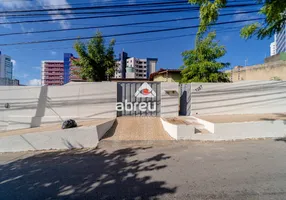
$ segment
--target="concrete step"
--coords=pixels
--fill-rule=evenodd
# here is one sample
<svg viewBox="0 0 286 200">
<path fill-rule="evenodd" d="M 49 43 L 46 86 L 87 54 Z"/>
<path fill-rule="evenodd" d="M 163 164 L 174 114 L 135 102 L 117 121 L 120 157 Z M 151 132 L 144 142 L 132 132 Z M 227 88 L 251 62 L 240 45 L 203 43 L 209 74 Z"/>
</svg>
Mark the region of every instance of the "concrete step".
<svg viewBox="0 0 286 200">
<path fill-rule="evenodd" d="M 192 117 L 188 117 L 183 119 L 185 119 L 185 120 L 195 127 L 195 129 L 204 129 L 205 127 L 205 126 L 197 121 L 198 120 Z"/>
</svg>

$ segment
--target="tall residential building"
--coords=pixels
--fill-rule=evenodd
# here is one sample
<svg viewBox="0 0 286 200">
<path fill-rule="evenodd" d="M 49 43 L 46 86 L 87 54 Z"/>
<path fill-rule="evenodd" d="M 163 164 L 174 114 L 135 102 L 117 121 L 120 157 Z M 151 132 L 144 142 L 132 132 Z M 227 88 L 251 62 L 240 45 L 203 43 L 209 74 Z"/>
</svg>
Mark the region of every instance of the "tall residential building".
<svg viewBox="0 0 286 200">
<path fill-rule="evenodd" d="M 0 78 L 4 78 L 11 79 L 13 78 L 13 64 L 11 60 L 11 57 L 6 55 L 1 54 L 1 50 L 0 53 Z"/>
<path fill-rule="evenodd" d="M 83 81 L 79 74 L 80 67 L 76 66 L 75 67 L 72 63 L 72 60 L 76 60 L 79 58 L 75 58 L 72 53 L 65 53 L 64 56 L 64 84 L 65 84 L 71 81 Z"/>
<path fill-rule="evenodd" d="M 282 52 L 286 52 L 286 24 L 283 29 L 278 33 L 276 35 L 276 53 L 278 54 Z"/>
<path fill-rule="evenodd" d="M 126 61 L 128 57 L 128 54 L 125 52 L 121 52 L 119 55 L 119 59 L 116 61 L 115 72 L 114 78 L 121 78 L 125 79 L 126 77 Z"/>
<path fill-rule="evenodd" d="M 126 62 L 127 64 L 127 68 L 131 68 L 128 70 L 130 71 L 126 73 L 126 78 L 145 79 L 149 79 L 150 74 L 156 71 L 156 66 L 158 59 L 154 58 L 138 59 L 140 58 L 130 57 L 132 58 L 128 58 Z M 132 73 L 129 72 L 134 72 Z"/>
<path fill-rule="evenodd" d="M 276 41 L 275 41 L 271 43 L 270 46 L 270 56 L 276 55 Z"/>
<path fill-rule="evenodd" d="M 143 59 L 132 57 L 127 58 L 128 54 L 124 52 L 122 52 L 119 57 L 119 59 L 116 63 L 116 68 L 114 78 L 125 79 L 149 79 L 150 74 L 156 71 L 156 66 L 158 59 L 156 58 L 147 58 Z"/>
<path fill-rule="evenodd" d="M 44 85 L 63 85 L 64 83 L 64 62 L 62 61 L 42 61 L 42 75 L 41 84 Z"/>
</svg>

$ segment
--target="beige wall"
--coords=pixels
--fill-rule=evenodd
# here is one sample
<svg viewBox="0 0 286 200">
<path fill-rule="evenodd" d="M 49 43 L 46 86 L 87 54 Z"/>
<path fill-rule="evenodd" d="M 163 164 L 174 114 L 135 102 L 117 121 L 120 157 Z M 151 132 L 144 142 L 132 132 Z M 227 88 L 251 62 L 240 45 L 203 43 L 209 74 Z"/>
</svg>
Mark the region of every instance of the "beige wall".
<svg viewBox="0 0 286 200">
<path fill-rule="evenodd" d="M 286 80 L 286 61 L 276 61 L 278 62 L 269 63 L 247 67 L 241 67 L 240 69 L 240 73 L 237 68 L 233 70 L 229 70 L 225 72 L 229 74 L 230 78 L 233 82 L 249 80 L 263 80 L 267 81 L 274 77 L 278 77 L 282 80 Z"/>
<path fill-rule="evenodd" d="M 174 73 L 169 73 L 168 75 L 164 74 L 159 74 L 154 77 L 154 81 L 161 82 L 179 82 L 181 79 L 181 75 L 177 73 L 176 74 Z"/>
</svg>

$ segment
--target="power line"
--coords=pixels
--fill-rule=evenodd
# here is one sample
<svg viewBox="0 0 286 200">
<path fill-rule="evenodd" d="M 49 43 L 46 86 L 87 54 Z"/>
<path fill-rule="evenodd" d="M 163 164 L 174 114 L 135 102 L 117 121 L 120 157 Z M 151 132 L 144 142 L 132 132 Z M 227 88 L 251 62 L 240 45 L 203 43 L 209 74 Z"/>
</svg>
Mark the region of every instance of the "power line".
<svg viewBox="0 0 286 200">
<path fill-rule="evenodd" d="M 138 7 L 142 7 L 149 6 L 147 7 L 154 6 L 165 5 L 172 4 L 170 5 L 183 4 L 188 5 L 191 7 L 196 8 L 194 7 L 199 8 L 198 6 L 192 6 L 185 0 L 182 0 L 178 1 L 165 1 L 149 3 L 126 4 L 113 5 L 95 6 L 78 7 L 60 8 L 45 9 L 25 10 L 16 10 L 4 11 L 0 12 L 0 14 L 19 13 L 23 13 L 42 12 L 49 12 L 58 11 L 56 12 L 63 11 L 63 12 L 70 11 L 80 10 L 101 9 L 106 9 L 119 8 Z M 248 3 L 246 4 L 238 4 L 228 5 L 225 7 L 231 7 L 238 6 L 242 7 L 249 6 L 254 6 L 261 5 L 258 3 Z"/>
<path fill-rule="evenodd" d="M 162 23 L 180 21 L 191 20 L 196 19 L 200 19 L 197 17 L 189 17 L 187 18 L 171 19 L 165 20 L 147 21 L 143 22 L 131 23 L 118 24 L 104 25 L 98 26 L 80 27 L 76 28 L 60 29 L 55 29 L 36 31 L 17 32 L 11 33 L 6 33 L 0 34 L 0 36 L 10 36 L 15 35 L 32 34 L 56 32 L 70 31 L 83 30 L 91 29 L 106 28 L 116 27 L 129 26 L 139 25 L 150 24 Z M 220 16 L 228 16 L 238 14 L 244 14 L 255 13 L 259 11 L 257 10 L 253 10 L 255 11 L 248 11 L 242 12 L 230 13 L 220 14 Z"/>
<path fill-rule="evenodd" d="M 4 14 L 0 15 L 0 17 L 6 17 L 4 18 L 11 17 L 26 17 L 33 16 L 31 17 L 40 16 L 54 16 L 73 15 L 78 15 L 101 14 L 106 14 L 107 11 L 97 11 L 89 12 L 83 11 L 85 12 L 78 12 L 74 13 L 67 12 L 69 13 L 39 13 L 23 14 L 3 15 Z M 117 10 L 112 10 L 113 13 L 127 13 L 131 12 L 150 11 L 164 10 L 171 9 L 179 9 L 194 10 L 198 10 L 198 8 L 196 7 L 190 7 L 188 4 L 187 6 L 179 7 L 173 7 L 169 8 L 165 6 L 165 7 L 147 9 L 143 9 Z M 110 11 L 109 9 L 108 11 Z"/>
<path fill-rule="evenodd" d="M 157 12 L 147 12 L 137 13 L 121 14 L 111 15 L 97 16 L 83 17 L 65 18 L 53 19 L 35 20 L 21 21 L 5 22 L 1 22 L 0 25 L 9 24 L 16 24 L 33 23 L 51 22 L 58 21 L 65 21 L 76 20 L 89 19 L 104 18 L 121 17 L 130 16 L 141 15 L 158 14 L 164 13 L 164 12 L 160 11 L 155 11 Z M 165 12 L 166 13 L 183 12 L 189 11 L 187 10 L 172 10 L 174 11 L 169 11 Z"/>
<path fill-rule="evenodd" d="M 189 34 L 178 35 L 162 37 L 153 38 L 155 37 L 149 38 L 151 37 L 131 40 L 125 40 L 117 42 L 116 41 L 116 45 L 120 44 L 127 44 L 140 43 L 147 42 L 158 41 L 162 40 L 178 38 L 183 37 L 192 36 L 196 35 L 196 33 L 193 33 Z M 234 27 L 222 27 L 216 30 L 216 32 L 232 32 L 237 30 L 243 27 L 244 26 L 238 26 Z M 25 46 L 25 50 L 55 50 L 64 49 L 68 49 L 72 48 L 71 46 L 59 47 L 49 46 L 48 48 L 40 49 L 41 48 L 27 49 Z M 19 48 L 13 48 L 13 50 L 21 50 L 24 48 Z"/>
<path fill-rule="evenodd" d="M 199 26 L 200 25 L 197 25 L 193 26 L 187 26 L 175 28 L 162 29 L 152 30 L 143 31 L 135 32 L 121 33 L 108 35 L 102 36 L 105 37 L 115 37 L 132 35 L 136 35 L 149 33 L 168 32 L 168 31 L 181 30 L 193 28 L 198 28 Z M 68 41 L 72 41 L 77 40 L 80 38 L 76 38 L 72 37 L 74 38 L 66 38 L 50 40 L 28 41 L 30 42 L 20 42 L 4 44 L 0 44 L 0 46 L 5 46 L 22 45 L 33 44 L 46 43 L 50 43 Z M 258 20 L 265 19 L 263 18 L 254 18 L 256 19 L 239 20 L 235 21 L 221 22 L 219 22 L 212 25 L 217 25 L 228 24 L 244 22 Z M 94 38 L 92 37 L 81 37 L 82 40 Z"/>
<path fill-rule="evenodd" d="M 63 4 L 51 5 L 39 5 L 37 6 L 33 5 L 33 8 L 37 7 L 44 8 L 50 8 L 50 7 L 54 8 L 55 6 L 60 7 L 68 6 L 66 7 L 69 8 L 71 7 L 69 6 L 80 5 L 94 5 L 103 4 L 97 1 L 93 2 L 92 2 L 74 3 Z M 1 0 L 2 3 L 10 3 L 12 1 L 17 1 L 24 2 L 22 1 L 29 2 L 33 2 L 33 0 Z M 116 2 L 108 2 L 104 1 L 104 5 L 115 5 L 122 4 L 124 1 Z M 239 0 L 240 3 L 241 2 L 247 2 L 249 3 L 254 1 L 248 0 Z M 236 0 L 228 0 L 229 3 L 235 2 L 235 3 L 239 2 Z M 145 3 L 152 3 L 157 1 L 142 1 Z M 125 2 L 129 4 L 129 0 L 124 0 L 126 1 Z M 170 2 L 168 1 L 163 1 L 166 2 Z M 185 2 L 187 2 L 186 0 Z M 31 8 L 30 6 L 29 8 Z"/>
<path fill-rule="evenodd" d="M 140 12 L 123 14 L 107 15 L 94 16 L 84 17 L 65 18 L 51 19 L 35 20 L 21 21 L 5 22 L 1 22 L 0 25 L 8 24 L 12 24 L 31 23 L 38 23 L 47 22 L 62 21 L 75 20 L 90 19 L 101 18 L 120 17 L 130 16 L 141 15 L 157 14 L 160 13 L 160 14 L 165 13 L 184 12 L 189 11 L 188 9 L 175 10 L 177 9 L 164 11 L 156 9 L 154 11 Z M 196 7 L 198 8 L 193 8 L 190 10 L 197 10 L 200 8 Z"/>
<path fill-rule="evenodd" d="M 91 15 L 98 14 L 106 14 L 107 11 L 98 11 L 94 12 L 94 11 L 92 12 L 85 12 L 67 13 L 38 13 L 24 14 L 4 15 L 0 15 L 0 17 L 6 17 L 4 18 L 15 17 L 28 17 L 45 16 L 55 16 L 74 15 L 88 15 L 93 14 Z M 117 10 L 112 10 L 112 13 L 123 13 L 138 12 L 142 12 L 157 11 L 157 12 L 161 11 L 165 11 L 167 12 L 173 10 L 181 10 L 181 11 L 185 10 L 196 11 L 200 9 L 197 7 L 191 7 L 188 5 L 181 7 L 169 7 L 171 8 L 165 7 L 147 9 L 143 9 Z M 173 6 L 172 4 L 171 6 Z"/>
<path fill-rule="evenodd" d="M 21 17 L 34 16 L 32 17 L 39 16 L 57 16 L 70 15 L 85 14 L 83 15 L 96 14 L 106 14 L 107 11 L 99 11 L 95 12 L 86 12 L 68 13 L 42 13 L 30 14 L 12 15 L 0 15 L 0 17 L 6 17 L 4 18 L 11 17 Z M 149 9 L 144 9 L 126 10 L 112 10 L 112 13 L 123 13 L 138 12 L 142 12 L 157 11 L 161 11 L 178 10 L 198 10 L 198 8 L 193 8 L 189 6 L 185 6 L 183 7 L 165 8 L 159 8 L 153 9 L 155 8 Z"/>
<path fill-rule="evenodd" d="M 5 14 L 14 13 L 22 13 L 29 12 L 27 13 L 36 12 L 42 12 L 61 11 L 65 11 L 80 10 L 99 9 L 116 8 L 123 7 L 125 8 L 127 7 L 142 6 L 159 5 L 183 3 L 189 4 L 188 3 L 186 0 L 181 0 L 179 1 L 167 1 L 153 2 L 152 4 L 148 3 L 127 4 L 110 5 L 98 6 L 92 6 L 78 7 L 60 8 L 43 9 L 25 10 L 16 10 L 4 11 L 0 12 L 1 13 Z"/>
</svg>

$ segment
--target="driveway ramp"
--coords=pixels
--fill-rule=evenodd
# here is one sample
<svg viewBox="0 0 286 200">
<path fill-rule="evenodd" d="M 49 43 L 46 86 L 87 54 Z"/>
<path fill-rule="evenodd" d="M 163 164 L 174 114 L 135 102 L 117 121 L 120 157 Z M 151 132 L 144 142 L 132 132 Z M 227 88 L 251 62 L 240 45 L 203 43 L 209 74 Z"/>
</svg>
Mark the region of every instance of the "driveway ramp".
<svg viewBox="0 0 286 200">
<path fill-rule="evenodd" d="M 113 126 L 105 135 L 102 140 L 116 140 L 121 141 L 128 140 L 126 141 L 137 140 L 173 140 L 163 128 L 161 121 L 159 117 L 118 117 Z"/>
</svg>

